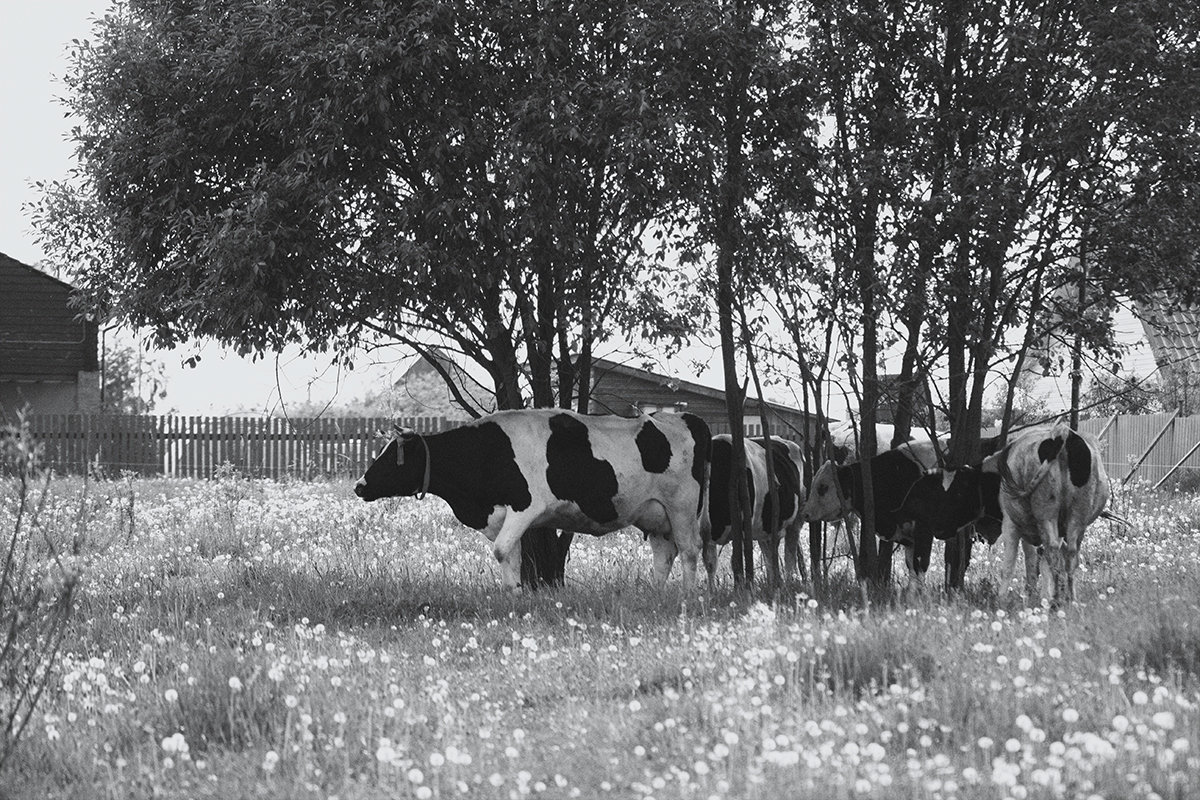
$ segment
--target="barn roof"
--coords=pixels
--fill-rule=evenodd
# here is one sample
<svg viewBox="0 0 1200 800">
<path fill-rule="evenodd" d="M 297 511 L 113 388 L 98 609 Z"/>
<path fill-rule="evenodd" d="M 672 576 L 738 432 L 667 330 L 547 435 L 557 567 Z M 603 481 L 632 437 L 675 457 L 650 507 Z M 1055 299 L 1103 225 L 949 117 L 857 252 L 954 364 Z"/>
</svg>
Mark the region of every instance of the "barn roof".
<svg viewBox="0 0 1200 800">
<path fill-rule="evenodd" d="M 625 364 L 601 358 L 593 358 L 593 370 L 598 373 L 610 372 L 640 379 L 649 382 L 656 383 L 677 393 L 688 393 L 723 402 L 726 396 L 724 391 L 691 381 L 641 369 Z M 767 401 L 766 405 L 775 410 L 795 414 L 803 414 L 801 410 L 779 403 Z M 748 407 L 759 408 L 758 398 L 748 397 L 746 401 Z"/>
<path fill-rule="evenodd" d="M 41 280 L 54 284 L 68 292 L 72 292 L 76 290 L 74 286 L 34 266 L 28 265 L 0 251 L 0 266 L 11 269 L 22 270 L 31 274 L 34 280 Z"/>
<path fill-rule="evenodd" d="M 1141 321 L 1157 365 L 1165 373 L 1169 374 L 1174 371 L 1200 372 L 1200 307 L 1190 307 L 1173 309 L 1165 300 L 1162 304 L 1138 303 L 1136 309 L 1137 316 Z"/>
</svg>

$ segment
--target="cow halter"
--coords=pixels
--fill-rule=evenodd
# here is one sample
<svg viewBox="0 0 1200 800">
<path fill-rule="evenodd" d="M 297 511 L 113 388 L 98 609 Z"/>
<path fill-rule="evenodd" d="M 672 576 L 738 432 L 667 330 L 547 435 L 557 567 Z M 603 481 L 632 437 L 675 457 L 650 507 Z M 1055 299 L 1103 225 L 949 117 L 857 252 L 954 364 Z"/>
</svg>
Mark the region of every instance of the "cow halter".
<svg viewBox="0 0 1200 800">
<path fill-rule="evenodd" d="M 431 462 L 429 449 L 426 439 L 418 432 L 413 429 L 395 425 L 397 448 L 397 457 L 396 462 L 398 466 L 404 465 L 404 443 L 406 439 L 415 438 L 421 443 L 424 452 L 425 460 L 424 472 L 421 487 L 415 495 L 416 499 L 421 500 L 427 495 L 430 482 L 431 470 Z"/>
</svg>

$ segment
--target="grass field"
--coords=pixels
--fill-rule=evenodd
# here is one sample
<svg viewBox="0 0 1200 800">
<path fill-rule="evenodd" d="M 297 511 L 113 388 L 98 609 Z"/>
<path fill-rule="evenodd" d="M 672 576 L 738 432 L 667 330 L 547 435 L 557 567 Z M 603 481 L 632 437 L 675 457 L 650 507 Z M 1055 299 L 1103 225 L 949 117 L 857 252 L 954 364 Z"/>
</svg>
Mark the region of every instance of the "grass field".
<svg viewBox="0 0 1200 800">
<path fill-rule="evenodd" d="M 836 570 L 828 596 L 819 600 L 804 586 L 771 597 L 735 592 L 726 576 L 716 593 L 684 598 L 676 574 L 666 590 L 652 585 L 649 549 L 635 532 L 576 540 L 564 590 L 512 594 L 501 589 L 487 541 L 457 524 L 437 498 L 361 503 L 344 483 L 259 483 L 230 477 L 210 482 L 122 481 L 103 483 L 55 482 L 42 521 L 51 536 L 70 539 L 82 507 L 87 534 L 78 604 L 56 675 L 0 785 L 3 798 L 513 798 L 522 796 L 644 798 L 1193 798 L 1200 793 L 1200 501 L 1186 496 L 1126 494 L 1116 506 L 1134 525 L 1096 524 L 1084 544 L 1077 605 L 1063 612 L 1023 608 L 991 588 L 999 553 L 977 552 L 965 597 L 911 592 L 865 610 L 850 579 Z M 1 520 L 11 535 L 11 504 Z"/>
</svg>

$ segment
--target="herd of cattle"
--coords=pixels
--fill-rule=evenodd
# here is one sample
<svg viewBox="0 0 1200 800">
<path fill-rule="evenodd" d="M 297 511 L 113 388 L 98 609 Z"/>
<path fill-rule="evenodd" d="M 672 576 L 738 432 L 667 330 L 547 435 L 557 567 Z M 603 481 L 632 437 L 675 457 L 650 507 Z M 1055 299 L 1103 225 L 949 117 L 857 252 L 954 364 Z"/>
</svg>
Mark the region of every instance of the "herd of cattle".
<svg viewBox="0 0 1200 800">
<path fill-rule="evenodd" d="M 500 411 L 452 430 L 426 435 L 399 429 L 353 489 L 363 500 L 433 493 L 447 502 L 458 520 L 488 536 L 508 587 L 520 584 L 520 538 L 530 527 L 553 527 L 597 536 L 633 525 L 645 533 L 652 548 L 656 576 L 665 583 L 677 555 L 682 558 L 684 586 L 693 589 L 697 563 L 702 559 L 712 581 L 718 548 L 730 541 L 733 517 L 730 498 L 732 442 L 728 435 L 712 436 L 706 422 L 689 413 L 631 417 L 582 415 L 558 409 Z M 920 581 L 928 567 L 933 538 L 946 540 L 971 526 L 990 544 L 1004 540 L 1004 587 L 1009 586 L 1019 544 L 1025 552 L 1027 592 L 1035 596 L 1040 563 L 1047 565 L 1055 603 L 1074 599 L 1073 579 L 1084 529 L 1104 512 L 1111 491 L 1095 439 L 1060 425 L 1025 430 L 978 465 L 953 469 L 938 468 L 936 442 L 916 439 L 868 458 L 869 463 L 825 461 L 805 489 L 802 449 L 791 441 L 771 439 L 771 459 L 763 439 L 746 440 L 746 468 L 750 502 L 749 535 L 758 542 L 771 579 L 780 577 L 779 541 L 785 542 L 783 572 L 794 574 L 799 563 L 799 529 L 805 522 L 849 520 L 862 514 L 868 502 L 863 477 L 869 471 L 877 536 L 903 546 L 911 575 Z"/>
</svg>

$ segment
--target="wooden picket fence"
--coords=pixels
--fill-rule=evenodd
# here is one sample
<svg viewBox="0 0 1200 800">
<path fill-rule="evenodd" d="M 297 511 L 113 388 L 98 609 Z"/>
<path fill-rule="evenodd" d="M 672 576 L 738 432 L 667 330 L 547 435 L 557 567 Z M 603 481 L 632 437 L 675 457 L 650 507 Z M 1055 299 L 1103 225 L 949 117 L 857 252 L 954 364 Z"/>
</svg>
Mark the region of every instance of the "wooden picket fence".
<svg viewBox="0 0 1200 800">
<path fill-rule="evenodd" d="M 1137 415 L 1118 415 L 1105 419 L 1081 420 L 1080 429 L 1097 436 L 1102 445 L 1105 468 L 1114 483 L 1126 483 L 1136 480 L 1148 482 L 1153 487 L 1173 486 L 1194 491 L 1200 488 L 1200 416 L 1181 416 L 1176 411 L 1157 414 Z"/>
<path fill-rule="evenodd" d="M 148 476 L 211 478 L 224 464 L 247 476 L 267 478 L 353 477 L 362 473 L 383 442 L 380 433 L 390 431 L 397 420 L 383 417 L 365 418 L 326 417 L 297 419 L 248 417 L 77 415 L 32 415 L 27 418 L 30 431 L 43 447 L 43 463 L 60 473 L 77 474 L 94 469 L 113 477 L 125 471 Z M 1105 419 L 1082 420 L 1080 428 L 1101 439 L 1106 468 L 1114 482 L 1147 481 L 1152 485 L 1200 488 L 1200 417 L 1167 413 L 1148 415 L 1121 415 Z M 458 424 L 443 417 L 409 417 L 398 422 L 423 433 L 435 433 Z M 748 428 L 747 436 L 762 433 Z"/>
<path fill-rule="evenodd" d="M 210 478 L 224 465 L 248 476 L 266 478 L 352 477 L 361 474 L 384 441 L 379 433 L 390 431 L 397 420 L 390 418 L 307 418 L 303 419 L 193 416 L 32 415 L 27 418 L 32 435 L 42 445 L 44 463 L 59 473 L 76 474 L 97 469 L 112 477 L 126 471 L 149 476 Z M 410 417 L 398 422 L 423 433 L 435 433 L 450 427 L 445 417 Z"/>
</svg>

